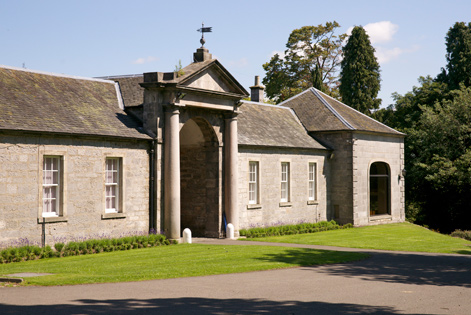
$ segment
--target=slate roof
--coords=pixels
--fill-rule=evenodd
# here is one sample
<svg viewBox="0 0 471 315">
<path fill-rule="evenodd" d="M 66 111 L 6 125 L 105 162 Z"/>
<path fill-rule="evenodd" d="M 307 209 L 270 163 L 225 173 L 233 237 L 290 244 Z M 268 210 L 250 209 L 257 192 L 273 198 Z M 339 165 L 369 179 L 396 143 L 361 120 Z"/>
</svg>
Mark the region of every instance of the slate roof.
<svg viewBox="0 0 471 315">
<path fill-rule="evenodd" d="M 239 108 L 240 112 L 238 116 L 238 139 L 239 145 L 247 145 L 262 146 L 295 148 L 326 149 L 326 148 L 309 136 L 304 128 L 293 112 L 290 108 L 245 101 Z"/>
<path fill-rule="evenodd" d="M 139 122 L 126 114 L 120 107 L 120 98 L 118 97 L 115 83 L 111 81 L 74 77 L 31 71 L 22 69 L 0 66 L 0 130 L 9 130 L 104 136 L 127 138 L 150 139 L 149 136 L 140 131 Z"/>
<path fill-rule="evenodd" d="M 143 104 L 144 94 L 144 88 L 139 85 L 139 84 L 144 82 L 143 75 L 141 74 L 139 75 L 112 76 L 105 77 L 101 77 L 101 79 L 111 80 L 117 82 L 119 84 L 122 97 L 125 107 L 133 107 L 138 106 Z"/>
<path fill-rule="evenodd" d="M 387 134 L 403 136 L 404 134 L 393 129 L 373 119 L 338 101 L 314 88 L 311 88 L 279 104 L 281 106 L 292 108 L 305 127 L 310 132 L 335 131 L 360 131 Z"/>
</svg>

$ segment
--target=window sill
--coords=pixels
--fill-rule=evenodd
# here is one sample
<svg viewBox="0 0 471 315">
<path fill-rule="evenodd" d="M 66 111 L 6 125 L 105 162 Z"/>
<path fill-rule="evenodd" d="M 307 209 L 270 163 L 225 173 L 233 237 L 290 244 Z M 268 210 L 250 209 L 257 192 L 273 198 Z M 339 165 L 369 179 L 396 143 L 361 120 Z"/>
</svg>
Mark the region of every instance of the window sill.
<svg viewBox="0 0 471 315">
<path fill-rule="evenodd" d="M 292 203 L 290 202 L 280 202 L 279 205 L 279 207 L 292 207 Z"/>
<path fill-rule="evenodd" d="M 57 216 L 55 217 L 44 217 L 38 218 L 38 224 L 42 224 L 44 219 L 44 223 L 52 223 L 67 222 L 69 218 L 61 216 Z"/>
<path fill-rule="evenodd" d="M 247 207 L 248 210 L 262 209 L 262 205 L 260 204 L 248 204 Z"/>
<path fill-rule="evenodd" d="M 392 220 L 392 216 L 388 214 L 382 214 L 380 215 L 370 215 L 369 221 L 379 221 Z"/>
<path fill-rule="evenodd" d="M 104 220 L 109 219 L 121 219 L 126 218 L 126 215 L 123 213 L 105 213 L 100 217 Z"/>
<path fill-rule="evenodd" d="M 319 202 L 316 200 L 308 200 L 307 203 L 307 205 L 318 205 Z"/>
</svg>

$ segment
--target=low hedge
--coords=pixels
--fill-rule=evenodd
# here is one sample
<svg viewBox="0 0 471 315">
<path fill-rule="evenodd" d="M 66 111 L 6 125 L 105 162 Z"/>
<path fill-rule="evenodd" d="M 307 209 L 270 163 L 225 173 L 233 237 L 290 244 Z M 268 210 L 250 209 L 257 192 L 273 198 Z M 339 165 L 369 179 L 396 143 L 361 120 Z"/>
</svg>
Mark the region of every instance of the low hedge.
<svg viewBox="0 0 471 315">
<path fill-rule="evenodd" d="M 7 248 L 0 251 L 0 264 L 25 261 L 53 257 L 62 257 L 100 253 L 149 247 L 165 245 L 169 245 L 175 243 L 168 240 L 164 235 L 158 234 L 148 234 L 150 235 L 130 236 L 112 239 L 93 239 L 80 242 L 56 243 L 53 250 L 49 244 L 43 248 L 36 246 L 27 245 L 27 246 Z"/>
<path fill-rule="evenodd" d="M 471 231 L 469 230 L 460 230 L 458 229 L 451 233 L 452 238 L 453 237 L 456 237 L 471 241 Z"/>
<path fill-rule="evenodd" d="M 284 225 L 265 227 L 258 227 L 247 229 L 243 229 L 239 231 L 240 235 L 249 238 L 276 236 L 299 234 L 310 233 L 332 230 L 350 228 L 354 226 L 352 224 L 348 224 L 341 226 L 337 224 L 338 223 L 333 220 L 329 221 L 323 221 L 316 223 L 305 223 L 290 225 Z"/>
</svg>

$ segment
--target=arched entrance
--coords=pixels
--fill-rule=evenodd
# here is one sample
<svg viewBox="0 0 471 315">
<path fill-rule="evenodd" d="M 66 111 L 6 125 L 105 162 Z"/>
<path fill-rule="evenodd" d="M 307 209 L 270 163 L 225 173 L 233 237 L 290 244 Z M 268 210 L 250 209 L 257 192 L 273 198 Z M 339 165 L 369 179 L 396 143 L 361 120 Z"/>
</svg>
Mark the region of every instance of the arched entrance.
<svg viewBox="0 0 471 315">
<path fill-rule="evenodd" d="M 181 194 L 181 229 L 189 228 L 192 232 L 192 235 L 198 237 L 219 237 L 219 224 L 220 220 L 219 211 L 219 165 L 218 142 L 217 138 L 212 126 L 204 118 L 194 118 L 187 121 L 180 131 L 180 162 Z"/>
<path fill-rule="evenodd" d="M 390 214 L 390 177 L 389 164 L 382 162 L 376 162 L 371 164 L 370 171 L 370 175 L 369 177 L 370 181 L 369 185 L 370 189 L 370 215 L 381 215 Z"/>
</svg>

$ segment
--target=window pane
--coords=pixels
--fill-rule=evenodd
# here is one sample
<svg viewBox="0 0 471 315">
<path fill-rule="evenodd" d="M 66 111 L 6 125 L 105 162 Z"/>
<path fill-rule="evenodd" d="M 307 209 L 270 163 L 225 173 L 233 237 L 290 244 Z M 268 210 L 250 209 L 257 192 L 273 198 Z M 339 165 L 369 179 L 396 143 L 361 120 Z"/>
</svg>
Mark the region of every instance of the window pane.
<svg viewBox="0 0 471 315">
<path fill-rule="evenodd" d="M 59 210 L 59 194 L 60 190 L 59 183 L 60 175 L 59 171 L 60 167 L 60 157 L 44 157 L 43 160 L 43 213 L 53 215 L 58 214 Z"/>
<path fill-rule="evenodd" d="M 105 211 L 112 212 L 117 212 L 119 207 L 118 198 L 119 193 L 120 189 L 119 184 L 119 177 L 120 167 L 119 169 L 120 162 L 119 158 L 107 158 L 105 162 Z"/>
</svg>

